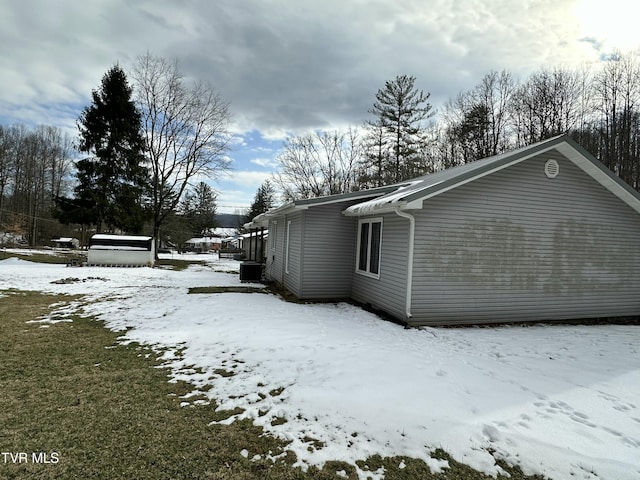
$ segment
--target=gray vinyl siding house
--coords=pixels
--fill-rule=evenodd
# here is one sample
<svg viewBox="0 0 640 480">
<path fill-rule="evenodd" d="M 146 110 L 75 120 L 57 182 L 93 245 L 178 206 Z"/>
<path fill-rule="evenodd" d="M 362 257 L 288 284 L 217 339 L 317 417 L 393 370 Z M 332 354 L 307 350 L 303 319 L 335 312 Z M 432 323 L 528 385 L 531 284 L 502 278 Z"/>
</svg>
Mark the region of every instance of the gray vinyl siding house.
<svg viewBox="0 0 640 480">
<path fill-rule="evenodd" d="M 374 197 L 369 193 L 365 194 L 359 193 L 356 199 L 336 195 L 332 198 L 305 200 L 284 206 L 262 215 L 262 225 L 268 227 L 269 233 L 266 260 L 265 273 L 268 280 L 274 281 L 284 287 L 300 299 L 346 299 L 351 297 L 352 275 L 354 265 L 356 225 L 354 219 L 342 215 L 342 211 L 361 200 Z"/>
<path fill-rule="evenodd" d="M 266 270 L 267 278 L 277 282 L 302 299 L 328 299 L 349 298 L 381 310 L 410 325 L 475 324 L 626 317 L 640 317 L 640 196 L 568 137 L 561 136 L 504 154 L 386 187 L 355 193 L 294 202 L 254 218 L 255 225 L 269 226 L 270 235 Z"/>
</svg>

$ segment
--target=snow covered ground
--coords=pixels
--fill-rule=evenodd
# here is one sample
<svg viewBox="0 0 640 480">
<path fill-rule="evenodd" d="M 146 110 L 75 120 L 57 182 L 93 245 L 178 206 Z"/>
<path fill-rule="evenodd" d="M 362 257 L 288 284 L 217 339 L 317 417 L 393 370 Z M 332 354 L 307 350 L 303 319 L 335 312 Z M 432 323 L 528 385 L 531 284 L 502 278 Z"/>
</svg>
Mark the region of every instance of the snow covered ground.
<svg viewBox="0 0 640 480">
<path fill-rule="evenodd" d="M 211 262 L 179 272 L 162 269 L 67 268 L 60 265 L 37 264 L 11 258 L 0 261 L 0 287 L 86 295 L 94 300 L 84 311 L 105 321 L 108 328 L 125 331 L 122 341 L 137 341 L 169 349 L 164 356 L 177 378 L 193 382 L 196 386 L 213 385 L 205 394 L 216 399 L 221 409 L 244 408 L 240 418 L 249 417 L 268 431 L 292 441 L 289 448 L 295 452 L 301 465 L 322 464 L 328 460 L 343 460 L 351 463 L 377 453 L 383 456 L 400 455 L 424 459 L 435 470 L 447 467 L 446 461 L 433 460 L 428 453 L 441 446 L 460 461 L 493 475 L 501 471 L 491 454 L 521 466 L 526 473 L 540 473 L 555 479 L 640 479 L 640 326 L 547 326 L 451 329 L 440 328 L 404 329 L 348 304 L 290 304 L 273 295 L 256 293 L 187 294 L 188 287 L 239 285 L 237 262 L 207 257 Z M 310 437 L 326 443 L 324 448 L 310 448 Z M 285 418 L 287 423 L 271 426 L 275 418 Z M 259 452 L 237 452 L 251 458 Z M 71 283 L 50 283 L 72 277 Z M 231 376 L 219 375 L 222 370 L 235 373 Z M 65 316 L 62 310 L 51 318 Z"/>
</svg>

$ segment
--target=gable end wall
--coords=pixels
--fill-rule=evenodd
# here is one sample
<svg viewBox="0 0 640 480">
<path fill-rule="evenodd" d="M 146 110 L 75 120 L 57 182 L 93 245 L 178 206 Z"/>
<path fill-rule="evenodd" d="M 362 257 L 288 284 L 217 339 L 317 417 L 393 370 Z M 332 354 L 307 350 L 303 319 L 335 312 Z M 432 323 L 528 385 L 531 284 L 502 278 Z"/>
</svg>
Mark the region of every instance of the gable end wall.
<svg viewBox="0 0 640 480">
<path fill-rule="evenodd" d="M 304 299 L 333 299 L 348 298 L 351 294 L 351 274 L 354 264 L 356 232 L 356 219 L 344 216 L 340 213 L 354 201 L 347 203 L 343 202 L 324 205 L 305 210 L 305 216 L 302 284 L 300 295 Z"/>
<path fill-rule="evenodd" d="M 554 150 L 425 201 L 423 209 L 412 212 L 416 219 L 412 321 L 414 325 L 480 323 L 574 319 L 640 315 L 640 216 L 563 156 Z M 544 162 L 554 157 L 560 164 L 560 174 L 553 180 L 544 175 Z"/>
<path fill-rule="evenodd" d="M 342 299 L 349 298 L 351 294 L 351 276 L 354 266 L 357 219 L 345 216 L 340 213 L 356 201 L 352 200 L 345 202 L 338 202 L 314 207 L 278 217 L 269 223 L 269 243 L 267 247 L 266 278 L 284 287 L 300 299 Z M 287 274 L 287 224 L 290 228 L 289 235 L 289 258 Z"/>
</svg>

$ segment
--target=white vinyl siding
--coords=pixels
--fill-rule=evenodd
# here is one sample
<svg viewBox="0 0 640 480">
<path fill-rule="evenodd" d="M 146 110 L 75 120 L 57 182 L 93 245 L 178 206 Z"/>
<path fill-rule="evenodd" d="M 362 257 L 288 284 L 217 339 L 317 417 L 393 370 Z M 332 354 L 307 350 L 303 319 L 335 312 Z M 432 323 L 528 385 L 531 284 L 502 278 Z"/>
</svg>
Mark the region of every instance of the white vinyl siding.
<svg viewBox="0 0 640 480">
<path fill-rule="evenodd" d="M 382 218 L 371 218 L 373 219 L 360 220 L 358 223 L 357 263 L 356 272 L 363 275 L 370 276 L 377 279 L 380 275 L 381 246 L 382 240 Z"/>
</svg>

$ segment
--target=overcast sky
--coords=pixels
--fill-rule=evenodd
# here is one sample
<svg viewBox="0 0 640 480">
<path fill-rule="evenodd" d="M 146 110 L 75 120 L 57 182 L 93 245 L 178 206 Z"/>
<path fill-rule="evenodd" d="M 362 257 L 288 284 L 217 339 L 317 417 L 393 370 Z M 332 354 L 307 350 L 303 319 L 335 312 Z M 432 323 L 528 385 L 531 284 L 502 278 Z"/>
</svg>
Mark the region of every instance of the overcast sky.
<svg viewBox="0 0 640 480">
<path fill-rule="evenodd" d="M 127 71 L 145 52 L 179 61 L 180 70 L 188 77 L 209 81 L 230 104 L 237 136 L 232 156 L 235 171 L 231 178 L 213 185 L 220 192 L 219 201 L 226 211 L 249 204 L 262 180 L 273 170 L 274 159 L 286 133 L 358 125 L 367 119 L 376 91 L 398 75 L 415 75 L 416 87 L 432 94 L 430 102 L 436 110 L 460 92 L 474 87 L 489 71 L 506 69 L 520 79 L 539 68 L 597 63 L 616 48 L 629 52 L 640 47 L 640 35 L 635 24 L 640 8 L 635 0 L 247 0 L 1 0 L 0 9 L 0 124 L 55 125 L 76 134 L 75 123 L 106 71 L 117 62 Z"/>
</svg>

